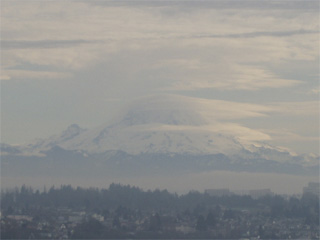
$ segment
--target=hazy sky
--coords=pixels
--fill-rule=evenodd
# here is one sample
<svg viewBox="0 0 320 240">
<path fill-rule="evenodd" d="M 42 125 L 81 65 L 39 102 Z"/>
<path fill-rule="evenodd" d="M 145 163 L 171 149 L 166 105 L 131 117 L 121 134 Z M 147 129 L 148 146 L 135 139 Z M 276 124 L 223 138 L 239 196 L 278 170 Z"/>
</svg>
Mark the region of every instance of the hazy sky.
<svg viewBox="0 0 320 240">
<path fill-rule="evenodd" d="M 209 106 L 210 111 L 219 111 L 218 121 L 235 124 L 241 128 L 242 134 L 253 130 L 269 144 L 286 147 L 298 153 L 318 153 L 319 145 L 319 2 L 310 0 L 296 1 L 213 1 L 162 1 L 158 0 L 142 1 L 79 1 L 45 1 L 1 0 L 1 143 L 21 143 L 59 133 L 72 123 L 77 123 L 84 128 L 92 128 L 109 121 L 126 105 L 136 98 L 146 95 L 170 93 L 210 100 L 198 100 Z"/>
</svg>

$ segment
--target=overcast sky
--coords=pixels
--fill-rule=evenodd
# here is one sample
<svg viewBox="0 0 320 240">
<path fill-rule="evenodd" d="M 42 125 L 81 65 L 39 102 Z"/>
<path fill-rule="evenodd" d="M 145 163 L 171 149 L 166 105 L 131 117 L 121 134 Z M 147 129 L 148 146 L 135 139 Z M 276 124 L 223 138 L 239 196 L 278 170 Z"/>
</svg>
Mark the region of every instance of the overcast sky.
<svg viewBox="0 0 320 240">
<path fill-rule="evenodd" d="M 1 142 L 17 144 L 59 133 L 72 123 L 76 123 L 85 128 L 92 128 L 110 121 L 121 109 L 133 100 L 145 95 L 162 94 L 184 95 L 196 98 L 211 111 L 219 111 L 219 118 L 213 120 L 238 126 L 234 134 L 241 129 L 243 135 L 253 131 L 271 145 L 282 146 L 298 153 L 319 153 L 319 2 L 310 0 L 296 1 L 200 1 L 160 1 L 156 0 L 144 1 L 58 1 L 29 1 L 1 0 Z"/>
</svg>

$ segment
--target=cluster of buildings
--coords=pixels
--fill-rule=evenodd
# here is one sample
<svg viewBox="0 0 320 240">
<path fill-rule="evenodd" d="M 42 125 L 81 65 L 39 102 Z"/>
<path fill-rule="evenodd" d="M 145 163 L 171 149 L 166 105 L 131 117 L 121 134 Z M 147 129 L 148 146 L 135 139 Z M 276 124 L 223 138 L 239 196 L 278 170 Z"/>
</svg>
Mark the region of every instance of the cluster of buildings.
<svg viewBox="0 0 320 240">
<path fill-rule="evenodd" d="M 211 196 L 215 196 L 219 197 L 223 196 L 240 195 L 246 195 L 250 196 L 254 199 L 257 199 L 264 196 L 272 196 L 275 194 L 269 188 L 263 189 L 244 190 L 236 191 L 231 191 L 227 188 L 221 188 L 219 189 L 206 189 L 205 192 Z M 307 186 L 303 187 L 303 194 L 310 194 L 315 195 L 319 197 L 320 195 L 320 186 L 319 182 L 309 182 Z"/>
<path fill-rule="evenodd" d="M 100 238 L 171 238 L 234 239 L 238 238 L 253 239 L 288 239 L 292 238 L 309 239 L 319 239 L 319 213 L 313 203 L 307 208 L 301 208 L 300 200 L 296 198 L 286 202 L 286 206 L 261 203 L 253 207 L 234 207 L 222 204 L 218 205 L 199 206 L 189 209 L 168 208 L 154 209 L 146 208 L 140 209 L 121 207 L 104 209 L 83 207 L 79 208 L 65 207 L 43 207 L 36 205 L 32 207 L 22 207 L 14 209 L 2 209 L 1 220 L 1 234 L 4 239 L 63 239 L 78 238 L 83 234 L 92 239 L 96 238 L 96 232 L 100 231 Z M 255 199 L 265 196 L 271 196 L 275 194 L 269 189 L 259 189 L 240 192 L 244 195 L 248 195 Z M 236 195 L 228 189 L 209 189 L 205 191 L 208 195 L 220 197 Z M 319 183 L 310 182 L 303 190 L 303 194 L 310 194 L 319 196 Z M 310 200 L 318 199 L 311 196 Z M 282 210 L 284 214 L 279 214 Z"/>
<path fill-rule="evenodd" d="M 206 189 L 205 192 L 211 196 L 215 196 L 219 197 L 223 196 L 240 195 L 246 195 L 250 196 L 254 199 L 257 199 L 264 196 L 271 196 L 275 194 L 269 189 L 263 189 L 245 190 L 233 192 L 226 188 L 221 188 L 223 189 Z"/>
<path fill-rule="evenodd" d="M 215 217 L 214 225 L 207 225 L 204 232 L 197 229 L 199 224 L 199 214 L 164 213 L 157 215 L 151 212 L 146 212 L 142 215 L 125 218 L 117 216 L 115 212 L 111 212 L 107 217 L 97 213 L 88 213 L 84 211 L 73 211 L 70 209 L 61 208 L 56 210 L 58 214 L 53 218 L 40 217 L 39 219 L 31 216 L 23 215 L 12 215 L 2 216 L 1 223 L 2 233 L 6 236 L 10 238 L 10 230 L 15 234 L 21 234 L 12 238 L 45 239 L 68 239 L 78 237 L 77 232 L 77 228 L 86 229 L 85 222 L 88 224 L 88 229 L 104 229 L 106 233 L 105 237 L 109 237 L 108 233 L 119 234 L 112 237 L 116 238 L 120 236 L 133 237 L 138 237 L 149 236 L 150 238 L 158 236 L 172 238 L 170 237 L 180 238 L 182 237 L 224 239 L 237 238 L 258 239 L 262 238 L 277 239 L 302 238 L 309 239 L 319 239 L 319 227 L 307 225 L 302 219 L 284 218 L 271 218 L 263 214 L 263 208 L 258 215 L 254 210 L 243 210 L 233 211 L 230 215 L 230 210 L 222 207 L 220 213 L 216 212 Z M 90 223 L 89 219 L 95 221 Z"/>
</svg>

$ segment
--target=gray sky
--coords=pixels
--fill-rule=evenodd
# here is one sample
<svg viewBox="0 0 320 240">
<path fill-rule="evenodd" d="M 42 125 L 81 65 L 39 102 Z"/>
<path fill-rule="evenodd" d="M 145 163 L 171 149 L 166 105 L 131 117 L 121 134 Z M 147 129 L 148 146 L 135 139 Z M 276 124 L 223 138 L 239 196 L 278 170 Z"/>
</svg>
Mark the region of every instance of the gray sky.
<svg viewBox="0 0 320 240">
<path fill-rule="evenodd" d="M 92 128 L 109 121 L 125 106 L 134 99 L 146 95 L 169 93 L 201 98 L 212 111 L 219 110 L 220 116 L 212 121 L 232 123 L 234 135 L 256 134 L 256 138 L 270 144 L 284 147 L 298 153 L 318 153 L 319 147 L 319 1 L 313 1 L 156 1 L 44 1 L 2 0 L 1 5 L 1 142 L 16 144 L 58 133 L 74 122 L 85 128 Z"/>
</svg>

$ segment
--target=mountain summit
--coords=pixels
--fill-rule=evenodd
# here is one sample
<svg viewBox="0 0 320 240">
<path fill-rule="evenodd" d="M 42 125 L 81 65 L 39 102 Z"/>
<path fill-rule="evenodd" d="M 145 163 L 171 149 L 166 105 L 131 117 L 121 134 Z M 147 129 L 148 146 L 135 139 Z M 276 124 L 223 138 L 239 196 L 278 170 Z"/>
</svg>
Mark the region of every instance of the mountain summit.
<svg viewBox="0 0 320 240">
<path fill-rule="evenodd" d="M 255 110 L 255 106 L 239 105 L 234 108 L 223 101 L 193 99 L 195 98 L 169 95 L 143 97 L 133 102 L 110 124 L 103 125 L 94 129 L 83 129 L 74 123 L 60 134 L 23 146 L 17 147 L 1 144 L 2 163 L 1 174 L 8 179 L 18 177 L 25 180 L 31 177 L 46 178 L 50 176 L 58 180 L 62 178 L 68 179 L 81 177 L 102 179 L 109 178 L 119 178 L 157 176 L 164 179 L 168 176 L 179 176 L 185 174 L 196 174 L 211 171 L 260 172 L 313 176 L 318 175 L 318 156 L 311 156 L 294 155 L 287 151 L 277 147 L 270 146 L 263 141 L 269 137 L 261 132 L 232 123 L 231 118 L 231 112 L 237 115 L 232 117 L 260 116 L 262 113 Z"/>
<path fill-rule="evenodd" d="M 278 147 L 272 147 L 263 141 L 269 137 L 258 131 L 241 126 L 228 121 L 232 112 L 239 118 L 261 114 L 254 106 L 240 105 L 235 109 L 231 109 L 227 102 L 215 100 L 210 100 L 166 94 L 143 97 L 134 101 L 110 124 L 106 124 L 91 130 L 82 129 L 74 123 L 59 135 L 38 141 L 25 147 L 30 152 L 44 152 L 56 145 L 67 150 L 85 151 L 90 154 L 104 153 L 110 151 L 121 151 L 131 155 L 148 154 L 180 154 L 199 155 L 222 154 L 236 161 L 240 159 L 255 159 L 259 158 L 284 162 L 308 162 L 313 162 L 318 158 L 292 155 L 291 153 Z"/>
<path fill-rule="evenodd" d="M 141 98 L 135 101 L 114 120 L 113 123 L 104 125 L 92 130 L 85 130 L 74 124 L 72 125 L 59 136 L 53 137 L 38 143 L 32 146 L 33 149 L 45 150 L 43 148 L 51 147 L 57 145 L 63 148 L 71 150 L 82 150 L 92 153 L 101 153 L 112 150 L 120 150 L 130 154 L 151 153 L 203 154 L 235 154 L 245 149 L 243 141 L 241 141 L 234 136 L 216 130 L 223 124 L 209 117 L 214 114 L 214 109 L 207 105 L 207 110 L 204 103 L 190 97 L 186 97 L 170 95 L 160 95 Z"/>
</svg>

